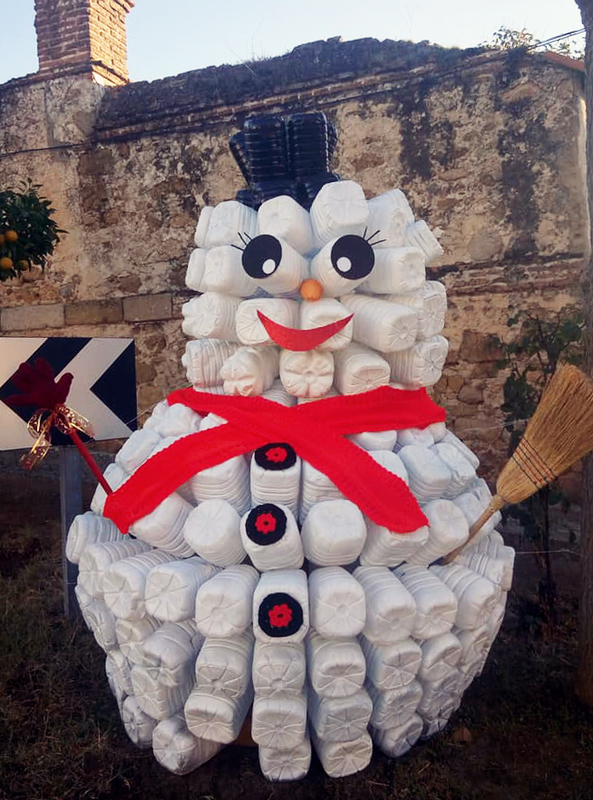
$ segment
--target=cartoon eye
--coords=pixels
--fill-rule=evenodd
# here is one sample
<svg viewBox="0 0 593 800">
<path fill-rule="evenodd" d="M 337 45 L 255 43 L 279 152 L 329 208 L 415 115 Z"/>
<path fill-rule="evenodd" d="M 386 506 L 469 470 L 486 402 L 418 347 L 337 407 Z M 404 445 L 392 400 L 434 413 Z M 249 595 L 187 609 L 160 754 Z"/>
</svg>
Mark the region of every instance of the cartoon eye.
<svg viewBox="0 0 593 800">
<path fill-rule="evenodd" d="M 243 268 L 248 275 L 255 279 L 264 279 L 275 273 L 279 266 L 282 259 L 282 246 L 280 242 L 276 237 L 267 234 L 263 234 L 254 238 L 248 242 L 242 254 L 242 264 Z"/>
<path fill-rule="evenodd" d="M 331 251 L 331 262 L 333 267 L 339 275 L 349 280 L 360 280 L 366 278 L 372 270 L 375 262 L 375 257 L 371 244 L 361 236 L 351 234 L 340 237 L 333 245 Z"/>
<path fill-rule="evenodd" d="M 297 291 L 302 282 L 308 275 L 308 260 L 295 250 L 288 243 L 269 234 L 262 234 L 250 239 L 248 234 L 238 234 L 244 246 L 231 245 L 236 249 L 241 251 L 241 265 L 245 273 L 241 273 L 246 280 L 253 279 L 264 282 L 255 286 L 257 292 L 261 289 L 268 293 L 275 295 L 291 294 Z"/>
</svg>

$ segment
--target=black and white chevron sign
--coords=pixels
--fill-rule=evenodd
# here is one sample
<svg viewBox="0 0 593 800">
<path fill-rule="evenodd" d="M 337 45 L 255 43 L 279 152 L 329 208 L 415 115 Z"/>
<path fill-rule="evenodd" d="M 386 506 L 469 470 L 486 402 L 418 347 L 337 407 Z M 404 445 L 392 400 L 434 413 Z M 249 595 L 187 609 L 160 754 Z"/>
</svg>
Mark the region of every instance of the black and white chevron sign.
<svg viewBox="0 0 593 800">
<path fill-rule="evenodd" d="M 69 371 L 74 377 L 66 404 L 88 419 L 94 428 L 96 440 L 128 437 L 136 428 L 136 393 L 134 343 L 132 339 L 75 337 L 71 338 L 0 338 L 0 450 L 28 448 L 32 443 L 26 423 L 37 409 L 30 407 L 10 408 L 3 399 L 20 392 L 11 380 L 22 362 L 32 364 L 41 357 L 53 367 L 56 379 Z M 69 438 L 57 432 L 51 435 L 53 444 L 72 444 Z"/>
</svg>

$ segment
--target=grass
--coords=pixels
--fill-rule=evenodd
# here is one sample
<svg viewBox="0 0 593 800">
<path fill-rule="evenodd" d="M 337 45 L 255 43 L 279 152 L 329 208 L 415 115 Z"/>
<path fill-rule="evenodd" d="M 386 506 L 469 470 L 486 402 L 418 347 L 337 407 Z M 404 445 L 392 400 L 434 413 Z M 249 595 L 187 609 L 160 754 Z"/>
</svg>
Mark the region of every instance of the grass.
<svg viewBox="0 0 593 800">
<path fill-rule="evenodd" d="M 519 592 L 511 595 L 509 612 L 482 676 L 472 684 L 448 729 L 397 762 L 376 753 L 366 771 L 347 779 L 329 780 L 315 758 L 308 778 L 296 784 L 269 784 L 261 777 L 255 748 L 226 747 L 217 757 L 186 777 L 174 777 L 157 764 L 150 751 L 138 751 L 126 737 L 103 673 L 104 655 L 81 623 L 69 623 L 63 618 L 59 518 L 55 485 L 49 481 L 5 483 L 0 534 L 0 794 L 1 800 L 98 800 L 138 798 L 145 800 L 272 800 L 320 798 L 327 800 L 430 800 L 593 800 L 593 713 L 577 701 L 572 688 L 576 651 L 575 602 L 567 592 L 560 603 L 560 622 L 553 642 L 541 639 L 532 595 L 519 579 Z"/>
</svg>

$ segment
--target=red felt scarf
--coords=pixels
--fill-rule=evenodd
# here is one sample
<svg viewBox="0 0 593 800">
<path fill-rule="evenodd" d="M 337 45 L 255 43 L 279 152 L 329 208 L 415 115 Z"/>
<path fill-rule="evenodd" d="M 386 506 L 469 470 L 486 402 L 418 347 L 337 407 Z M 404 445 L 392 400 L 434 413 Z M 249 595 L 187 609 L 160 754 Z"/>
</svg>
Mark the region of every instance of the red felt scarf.
<svg viewBox="0 0 593 800">
<path fill-rule="evenodd" d="M 394 532 L 407 533 L 427 524 L 426 518 L 406 484 L 381 466 L 365 451 L 344 437 L 351 434 L 397 429 L 420 428 L 445 419 L 445 411 L 430 399 L 425 390 L 404 391 L 385 386 L 363 394 L 334 397 L 291 407 L 286 407 L 261 397 L 237 397 L 198 392 L 190 388 L 173 392 L 168 398 L 168 404 L 181 403 L 201 414 L 213 413 L 227 420 L 227 424 L 183 437 L 149 459 L 117 490 L 107 497 L 104 512 L 123 533 L 137 520 L 147 515 L 180 486 L 197 473 L 272 442 L 288 442 L 299 456 L 327 476 L 345 496 L 357 505 L 370 519 Z"/>
</svg>

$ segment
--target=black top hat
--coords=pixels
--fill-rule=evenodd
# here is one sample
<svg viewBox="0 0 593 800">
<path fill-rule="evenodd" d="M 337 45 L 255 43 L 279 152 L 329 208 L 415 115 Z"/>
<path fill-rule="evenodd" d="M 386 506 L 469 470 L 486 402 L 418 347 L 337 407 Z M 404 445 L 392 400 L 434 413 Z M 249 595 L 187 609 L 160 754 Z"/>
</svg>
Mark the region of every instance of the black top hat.
<svg viewBox="0 0 593 800">
<path fill-rule="evenodd" d="M 289 195 L 308 209 L 323 185 L 341 179 L 329 170 L 337 138 L 336 129 L 323 112 L 292 114 L 287 119 L 277 116 L 257 116 L 246 119 L 242 130 L 230 138 L 230 149 L 250 188 L 239 190 L 236 195 L 237 200 L 256 209 L 267 200 L 280 195 Z"/>
</svg>

